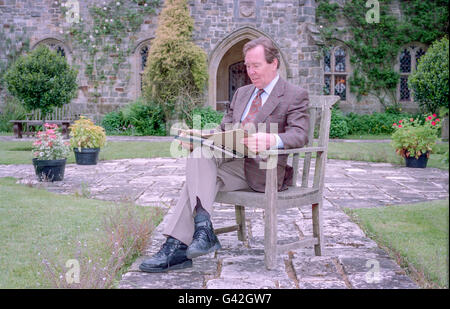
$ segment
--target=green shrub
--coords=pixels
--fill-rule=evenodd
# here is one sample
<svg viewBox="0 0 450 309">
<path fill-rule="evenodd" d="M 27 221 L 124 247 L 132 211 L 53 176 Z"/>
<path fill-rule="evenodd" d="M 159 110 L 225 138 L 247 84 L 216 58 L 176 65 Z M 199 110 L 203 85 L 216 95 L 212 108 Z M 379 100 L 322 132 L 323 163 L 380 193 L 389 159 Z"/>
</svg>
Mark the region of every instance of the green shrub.
<svg viewBox="0 0 450 309">
<path fill-rule="evenodd" d="M 25 119 L 26 112 L 24 108 L 16 98 L 6 95 L 5 100 L 5 104 L 2 109 L 0 115 L 0 132 L 11 132 L 14 125 L 8 121 L 12 120 L 16 120 Z"/>
<path fill-rule="evenodd" d="M 102 120 L 101 124 L 104 128 L 107 134 L 120 134 L 122 129 L 126 126 L 124 120 L 123 115 L 121 111 L 113 111 L 111 112 L 106 114 Z"/>
<path fill-rule="evenodd" d="M 220 124 L 225 113 L 217 111 L 208 106 L 209 107 L 197 107 L 193 109 L 192 113 L 192 117 L 196 115 L 200 115 L 201 125 L 201 129 L 212 129 L 219 125 L 221 125 Z M 186 124 L 190 127 L 188 128 L 193 128 L 193 118 L 189 118 L 187 119 L 186 120 Z"/>
<path fill-rule="evenodd" d="M 330 132 L 329 137 L 332 138 L 341 138 L 345 137 L 348 133 L 349 131 L 345 117 L 342 113 L 338 108 L 333 108 L 332 111 L 330 128 Z"/>
<path fill-rule="evenodd" d="M 132 127 L 138 135 L 154 135 L 161 136 L 166 135 L 164 116 L 163 110 L 159 105 L 152 102 L 147 102 L 140 98 L 124 107 L 122 110 L 124 120 L 124 124 L 128 124 L 128 127 Z"/>
<path fill-rule="evenodd" d="M 441 107 L 448 107 L 449 99 L 449 43 L 448 38 L 444 38 L 439 41 L 435 41 L 424 56 L 422 56 L 417 67 L 417 70 L 412 73 L 408 79 L 408 87 L 413 90 L 415 100 L 418 101 L 419 105 L 423 111 L 431 113 L 437 113 Z"/>
<path fill-rule="evenodd" d="M 164 115 L 159 105 L 152 102 L 146 102 L 144 99 L 140 98 L 135 101 L 130 103 L 119 110 L 111 112 L 105 115 L 102 121 L 102 125 L 108 134 L 137 135 L 143 135 L 162 136 L 166 135 Z"/>
<path fill-rule="evenodd" d="M 22 101 L 26 110 L 31 111 L 35 109 L 40 109 L 44 113 L 50 113 L 54 107 L 61 107 L 76 96 L 78 87 L 76 81 L 77 75 L 77 71 L 71 68 L 64 57 L 61 56 L 44 45 L 41 45 L 29 54 L 19 57 L 17 61 L 9 68 L 4 77 L 9 93 Z"/>
<path fill-rule="evenodd" d="M 392 124 L 403 118 L 411 118 L 414 116 L 406 113 L 401 114 L 393 113 L 380 113 L 374 112 L 373 114 L 369 114 L 361 115 L 353 113 L 350 113 L 346 115 L 347 124 L 349 129 L 349 134 L 371 134 L 375 135 L 386 134 L 392 134 L 394 131 Z"/>
</svg>

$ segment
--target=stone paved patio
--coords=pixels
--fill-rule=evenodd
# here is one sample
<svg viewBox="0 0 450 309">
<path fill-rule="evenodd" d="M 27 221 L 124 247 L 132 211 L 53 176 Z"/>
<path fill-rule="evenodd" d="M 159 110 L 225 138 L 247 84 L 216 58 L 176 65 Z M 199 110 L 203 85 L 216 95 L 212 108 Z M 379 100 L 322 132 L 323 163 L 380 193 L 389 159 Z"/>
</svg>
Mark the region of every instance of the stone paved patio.
<svg viewBox="0 0 450 309">
<path fill-rule="evenodd" d="M 448 198 L 449 172 L 433 168 L 412 169 L 389 164 L 333 160 L 328 160 L 326 175 L 324 211 L 325 254 L 319 257 L 314 256 L 312 248 L 304 248 L 279 256 L 277 270 L 268 271 L 264 266 L 263 240 L 264 236 L 263 219 L 263 210 L 247 210 L 248 241 L 244 243 L 237 240 L 236 232 L 219 235 L 223 250 L 195 259 L 193 268 L 161 274 L 151 274 L 140 272 L 138 266 L 142 260 L 158 251 L 164 239 L 160 232 L 168 217 L 158 227 L 144 257 L 138 258 L 120 282 L 120 288 L 186 288 L 190 289 L 241 288 L 286 288 L 290 289 L 327 288 L 347 289 L 352 288 L 419 288 L 397 264 L 353 223 L 341 208 L 382 207 L 390 205 Z M 10 176 L 22 178 L 18 182 L 41 186 L 50 191 L 65 194 L 81 194 L 92 198 L 115 201 L 131 200 L 142 206 L 162 206 L 171 212 L 184 181 L 185 158 L 156 158 L 152 159 L 133 159 L 102 161 L 96 166 L 78 166 L 74 164 L 67 164 L 64 181 L 52 183 L 37 183 L 32 165 L 0 165 L 0 177 Z M 311 208 L 302 208 L 287 210 L 279 214 L 279 239 L 284 240 L 298 238 L 311 234 Z M 215 203 L 213 221 L 215 228 L 234 224 L 234 206 Z M 373 272 L 377 267 L 380 272 Z"/>
</svg>

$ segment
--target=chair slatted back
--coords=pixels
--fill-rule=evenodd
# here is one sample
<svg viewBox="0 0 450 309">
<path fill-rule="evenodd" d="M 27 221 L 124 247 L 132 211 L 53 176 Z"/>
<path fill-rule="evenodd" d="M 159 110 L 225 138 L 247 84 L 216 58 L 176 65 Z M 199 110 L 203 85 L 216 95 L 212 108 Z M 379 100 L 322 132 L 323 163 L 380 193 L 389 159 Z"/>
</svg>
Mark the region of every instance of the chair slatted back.
<svg viewBox="0 0 450 309">
<path fill-rule="evenodd" d="M 326 162 L 328 146 L 331 117 L 331 107 L 339 100 L 339 96 L 326 96 L 322 95 L 316 96 L 311 95 L 309 98 L 310 102 L 308 109 L 310 117 L 309 120 L 308 144 L 303 148 L 316 147 L 323 147 L 322 151 L 316 149 L 306 152 L 303 164 L 302 176 L 300 188 L 309 188 L 309 180 L 312 158 L 312 153 L 316 152 L 316 157 L 314 169 L 314 175 L 312 187 L 317 188 L 322 192 L 324 183 L 323 179 L 325 170 L 324 166 Z M 293 186 L 297 186 L 299 158 L 299 153 L 294 153 L 292 164 L 294 170 L 293 181 Z M 318 123 L 318 137 L 317 141 L 318 145 L 314 147 L 314 133 Z"/>
</svg>

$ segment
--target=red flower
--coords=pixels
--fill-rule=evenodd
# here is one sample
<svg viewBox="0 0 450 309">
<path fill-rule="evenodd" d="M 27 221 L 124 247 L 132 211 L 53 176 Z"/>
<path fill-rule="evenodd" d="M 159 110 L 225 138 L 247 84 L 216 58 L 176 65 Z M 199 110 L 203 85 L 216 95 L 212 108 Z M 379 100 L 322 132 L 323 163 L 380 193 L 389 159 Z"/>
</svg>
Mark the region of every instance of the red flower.
<svg viewBox="0 0 450 309">
<path fill-rule="evenodd" d="M 438 118 L 434 120 L 438 121 L 436 122 L 439 122 L 441 120 Z"/>
<path fill-rule="evenodd" d="M 436 117 L 438 116 L 435 114 L 433 114 L 434 119 Z"/>
<path fill-rule="evenodd" d="M 400 128 L 402 128 L 402 125 L 397 126 Z"/>
<path fill-rule="evenodd" d="M 410 118 L 410 122 L 413 122 L 415 120 L 412 118 Z"/>
<path fill-rule="evenodd" d="M 436 123 L 434 120 L 433 122 L 430 123 L 434 126 Z"/>
<path fill-rule="evenodd" d="M 432 119 L 432 116 L 428 116 L 427 119 L 430 120 Z"/>
<path fill-rule="evenodd" d="M 399 123 L 402 123 L 403 120 L 399 120 Z"/>
<path fill-rule="evenodd" d="M 393 126 L 397 126 L 397 123 L 393 123 Z"/>
</svg>

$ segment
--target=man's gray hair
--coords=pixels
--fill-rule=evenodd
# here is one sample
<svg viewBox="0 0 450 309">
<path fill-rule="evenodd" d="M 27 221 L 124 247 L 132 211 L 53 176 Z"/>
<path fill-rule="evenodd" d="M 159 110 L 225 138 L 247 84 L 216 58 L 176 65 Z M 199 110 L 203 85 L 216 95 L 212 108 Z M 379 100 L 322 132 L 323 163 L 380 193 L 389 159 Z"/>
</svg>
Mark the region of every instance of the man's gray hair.
<svg viewBox="0 0 450 309">
<path fill-rule="evenodd" d="M 265 58 L 267 63 L 272 63 L 274 59 L 277 59 L 277 68 L 279 68 L 280 64 L 280 53 L 271 40 L 265 37 L 261 37 L 254 39 L 246 43 L 243 48 L 244 58 L 247 52 L 247 51 L 256 47 L 259 45 L 263 46 L 264 50 Z"/>
</svg>

